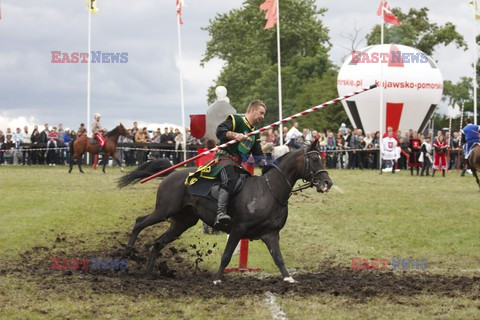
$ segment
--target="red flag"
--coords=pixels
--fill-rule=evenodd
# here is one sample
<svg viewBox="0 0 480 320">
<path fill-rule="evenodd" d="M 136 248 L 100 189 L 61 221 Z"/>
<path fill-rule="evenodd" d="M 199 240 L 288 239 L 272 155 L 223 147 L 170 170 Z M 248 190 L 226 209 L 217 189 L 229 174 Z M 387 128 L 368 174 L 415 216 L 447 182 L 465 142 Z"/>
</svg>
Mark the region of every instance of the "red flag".
<svg viewBox="0 0 480 320">
<path fill-rule="evenodd" d="M 382 8 L 383 10 L 383 17 L 385 22 L 388 23 L 396 25 L 400 25 L 401 23 L 399 19 L 394 15 L 390 9 L 386 0 L 381 0 L 377 13 L 378 16 L 382 16 Z"/>
<path fill-rule="evenodd" d="M 182 8 L 184 4 L 184 0 L 176 0 L 176 10 L 177 14 L 180 24 L 183 24 L 182 15 L 181 17 L 182 12 Z"/>
<path fill-rule="evenodd" d="M 260 5 L 260 11 L 266 11 L 265 18 L 267 21 L 266 25 L 265 25 L 264 29 L 268 29 L 274 26 L 277 22 L 277 1 L 279 0 L 265 0 L 265 2 Z"/>
</svg>

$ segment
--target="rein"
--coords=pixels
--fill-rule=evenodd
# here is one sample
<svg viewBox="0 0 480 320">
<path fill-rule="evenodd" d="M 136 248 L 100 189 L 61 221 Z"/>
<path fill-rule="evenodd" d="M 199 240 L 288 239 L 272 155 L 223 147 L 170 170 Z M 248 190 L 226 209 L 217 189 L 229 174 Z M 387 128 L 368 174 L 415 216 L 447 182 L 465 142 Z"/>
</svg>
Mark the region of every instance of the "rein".
<svg viewBox="0 0 480 320">
<path fill-rule="evenodd" d="M 266 177 L 265 175 L 267 185 L 269 190 L 275 199 L 280 205 L 284 207 L 288 205 L 288 201 L 293 191 L 290 191 L 290 192 L 287 198 L 283 204 L 277 197 L 273 191 L 271 187 L 270 182 L 267 175 Z M 271 165 L 280 172 L 284 178 L 290 190 L 292 190 L 292 187 L 288 179 L 283 171 L 276 165 Z"/>
<path fill-rule="evenodd" d="M 300 191 L 300 192 L 304 189 L 310 188 L 317 185 L 322 181 L 317 177 L 318 173 L 327 172 L 327 169 L 321 169 L 314 172 L 310 165 L 310 160 L 308 157 L 309 155 L 314 153 L 319 157 L 319 161 L 321 161 L 321 157 L 320 152 L 315 150 L 307 152 L 308 151 L 304 150 L 304 162 L 302 172 L 302 180 L 304 184 L 298 186 L 297 188 L 293 189 L 291 184 L 283 171 L 276 165 L 270 165 L 281 173 L 289 188 L 291 190 L 286 200 L 282 203 L 277 197 L 271 186 L 269 181 L 268 176 L 265 176 L 267 185 L 269 190 L 277 202 L 282 206 L 287 206 L 290 196 L 294 193 Z M 307 175 L 310 175 L 310 179 L 307 181 Z"/>
</svg>

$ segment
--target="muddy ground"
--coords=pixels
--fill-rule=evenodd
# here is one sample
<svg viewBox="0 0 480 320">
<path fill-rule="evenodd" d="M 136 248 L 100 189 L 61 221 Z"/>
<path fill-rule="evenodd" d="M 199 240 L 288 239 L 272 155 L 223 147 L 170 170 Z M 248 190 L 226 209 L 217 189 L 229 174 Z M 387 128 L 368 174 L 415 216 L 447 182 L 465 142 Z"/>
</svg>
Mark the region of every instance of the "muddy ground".
<svg viewBox="0 0 480 320">
<path fill-rule="evenodd" d="M 88 240 L 69 239 L 67 235 L 57 235 L 50 246 L 38 246 L 21 254 L 19 260 L 0 264 L 0 275 L 10 275 L 36 282 L 45 293 L 52 291 L 57 293 L 68 292 L 75 288 L 89 289 L 98 294 L 120 293 L 137 298 L 146 294 L 162 298 L 179 298 L 187 296 L 210 298 L 223 297 L 231 298 L 261 294 L 269 291 L 278 295 L 293 294 L 297 296 L 307 296 L 325 293 L 334 296 L 346 296 L 359 303 L 371 297 L 382 297 L 391 298 L 394 302 L 399 297 L 410 297 L 420 294 L 439 295 L 447 297 L 462 297 L 474 300 L 480 300 L 480 277 L 452 275 L 440 275 L 422 271 L 356 270 L 326 262 L 319 266 L 317 271 L 305 273 L 299 272 L 293 276 L 299 283 L 289 284 L 282 281 L 280 274 L 262 278 L 258 275 L 250 273 L 240 276 L 229 274 L 221 285 L 213 286 L 213 273 L 202 268 L 202 258 L 210 253 L 218 244 L 205 242 L 198 244 L 192 244 L 184 248 L 174 244 L 163 249 L 156 266 L 154 279 L 146 278 L 144 271 L 145 265 L 153 239 L 153 233 L 144 232 L 135 245 L 136 249 L 128 261 L 128 269 L 120 271 L 104 270 L 52 270 L 51 257 L 79 258 L 100 257 L 119 258 L 129 234 L 116 232 L 109 235 L 104 247 L 96 251 L 78 250 L 79 244 Z"/>
</svg>

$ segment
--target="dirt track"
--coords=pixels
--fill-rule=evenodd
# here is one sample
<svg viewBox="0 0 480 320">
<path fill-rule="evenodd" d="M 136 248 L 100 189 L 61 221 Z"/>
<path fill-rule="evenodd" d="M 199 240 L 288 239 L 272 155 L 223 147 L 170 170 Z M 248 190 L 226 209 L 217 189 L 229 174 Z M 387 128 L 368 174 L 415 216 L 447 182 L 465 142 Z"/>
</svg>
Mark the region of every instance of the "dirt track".
<svg viewBox="0 0 480 320">
<path fill-rule="evenodd" d="M 312 273 L 299 273 L 294 276 L 299 283 L 293 284 L 284 283 L 279 275 L 261 279 L 253 273 L 245 276 L 227 275 L 226 280 L 220 286 L 214 286 L 212 282 L 213 274 L 197 267 L 195 261 L 200 262 L 202 256 L 211 252 L 209 248 L 197 248 L 194 244 L 187 248 L 180 248 L 173 245 L 165 248 L 157 261 L 156 278 L 152 280 L 145 277 L 143 272 L 149 252 L 149 246 L 147 242 L 138 241 L 134 253 L 128 260 L 128 269 L 116 272 L 111 270 L 52 270 L 50 258 L 54 256 L 62 256 L 61 252 L 75 252 L 76 257 L 118 257 L 124 246 L 116 237 L 126 239 L 118 234 L 111 234 L 111 246 L 94 252 L 88 251 L 79 252 L 74 249 L 80 240 L 70 240 L 63 236 L 58 236 L 50 247 L 35 247 L 21 255 L 21 263 L 2 267 L 0 275 L 8 274 L 25 278 L 39 283 L 44 291 L 67 292 L 75 288 L 90 289 L 97 294 L 120 293 L 134 297 L 149 294 L 162 298 L 169 298 L 195 296 L 206 298 L 223 297 L 233 298 L 246 295 L 261 294 L 269 291 L 279 295 L 292 294 L 299 296 L 317 295 L 323 293 L 335 296 L 345 296 L 360 303 L 370 297 L 386 297 L 394 300 L 400 296 L 408 297 L 420 294 L 439 295 L 449 297 L 464 297 L 475 300 L 480 300 L 480 278 L 454 275 L 440 275 L 417 271 L 365 270 L 354 270 L 341 266 L 325 263 Z"/>
</svg>

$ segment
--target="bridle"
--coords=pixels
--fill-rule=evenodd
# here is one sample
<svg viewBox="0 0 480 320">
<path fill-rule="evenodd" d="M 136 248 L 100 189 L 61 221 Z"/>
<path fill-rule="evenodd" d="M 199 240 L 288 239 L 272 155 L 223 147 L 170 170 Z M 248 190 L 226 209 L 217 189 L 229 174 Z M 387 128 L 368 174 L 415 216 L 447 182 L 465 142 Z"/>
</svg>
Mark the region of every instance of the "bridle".
<svg viewBox="0 0 480 320">
<path fill-rule="evenodd" d="M 327 169 L 320 169 L 314 172 L 311 166 L 311 161 L 308 155 L 313 154 L 317 156 L 319 161 L 322 161 L 320 152 L 316 150 L 310 151 L 308 152 L 305 150 L 303 170 L 302 173 L 302 181 L 305 183 L 296 189 L 291 192 L 300 191 L 304 189 L 316 186 L 321 183 L 320 174 L 324 172 L 327 173 Z"/>
<path fill-rule="evenodd" d="M 268 176 L 265 176 L 266 182 L 269 190 L 277 202 L 282 206 L 288 206 L 288 200 L 292 194 L 292 193 L 316 186 L 321 183 L 320 174 L 328 171 L 325 169 L 321 169 L 314 172 L 311 165 L 311 161 L 308 156 L 312 154 L 318 156 L 319 161 L 322 161 L 320 152 L 315 150 L 307 152 L 304 148 L 304 161 L 301 178 L 304 184 L 300 185 L 296 188 L 292 190 L 292 186 L 287 177 L 285 173 L 275 164 L 271 164 L 271 166 L 280 172 L 287 184 L 290 190 L 291 190 L 288 197 L 283 203 L 277 198 L 276 193 L 272 189 Z"/>
</svg>

